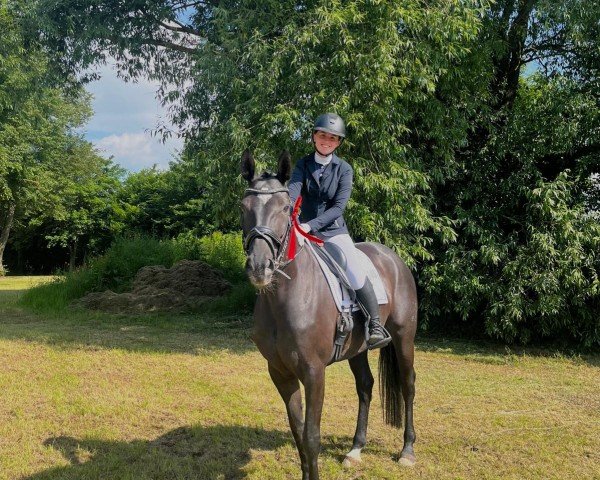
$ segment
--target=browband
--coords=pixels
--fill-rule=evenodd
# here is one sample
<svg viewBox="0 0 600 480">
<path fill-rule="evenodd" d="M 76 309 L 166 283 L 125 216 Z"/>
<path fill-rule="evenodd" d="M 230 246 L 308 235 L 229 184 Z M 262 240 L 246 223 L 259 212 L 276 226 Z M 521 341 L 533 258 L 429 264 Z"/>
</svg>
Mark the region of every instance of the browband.
<svg viewBox="0 0 600 480">
<path fill-rule="evenodd" d="M 271 194 L 285 192 L 285 193 L 289 193 L 289 192 L 288 188 L 284 187 L 273 189 L 269 189 L 266 187 L 260 188 L 262 189 L 247 188 L 244 193 L 244 196 L 248 194 Z"/>
</svg>

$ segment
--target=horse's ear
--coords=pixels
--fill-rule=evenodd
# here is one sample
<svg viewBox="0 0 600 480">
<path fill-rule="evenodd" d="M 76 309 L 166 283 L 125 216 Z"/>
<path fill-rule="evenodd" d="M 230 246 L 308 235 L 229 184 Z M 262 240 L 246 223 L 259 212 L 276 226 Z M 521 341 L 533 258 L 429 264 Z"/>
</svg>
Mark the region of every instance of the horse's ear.
<svg viewBox="0 0 600 480">
<path fill-rule="evenodd" d="M 285 149 L 281 154 L 278 161 L 278 169 L 277 178 L 283 185 L 290 178 L 291 166 L 291 158 L 290 153 Z"/>
<path fill-rule="evenodd" d="M 249 182 L 254 178 L 255 168 L 255 163 L 252 155 L 247 148 L 243 153 L 241 161 L 241 173 L 243 178 Z"/>
</svg>

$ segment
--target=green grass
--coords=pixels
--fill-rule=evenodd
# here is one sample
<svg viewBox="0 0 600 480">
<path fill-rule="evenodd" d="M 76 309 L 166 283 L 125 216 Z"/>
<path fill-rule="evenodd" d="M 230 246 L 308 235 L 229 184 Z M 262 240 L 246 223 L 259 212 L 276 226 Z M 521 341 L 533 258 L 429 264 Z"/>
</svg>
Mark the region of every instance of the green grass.
<svg viewBox="0 0 600 480">
<path fill-rule="evenodd" d="M 245 275 L 244 268 L 245 258 L 239 233 L 224 234 L 217 232 L 200 239 L 187 234 L 174 239 L 160 240 L 150 237 L 117 238 L 105 254 L 92 259 L 85 265 L 56 279 L 28 290 L 20 299 L 21 304 L 27 308 L 41 314 L 63 314 L 70 304 L 88 293 L 109 290 L 120 293 L 130 290 L 134 278 L 140 268 L 150 265 L 159 265 L 170 267 L 182 259 L 201 260 L 220 271 L 224 278 L 232 283 L 232 291 L 225 296 L 208 303 L 202 310 L 210 313 L 235 314 L 242 312 L 251 312 L 255 294 Z"/>
<path fill-rule="evenodd" d="M 166 479 L 299 479 L 299 464 L 281 401 L 267 374 L 265 362 L 248 339 L 248 317 L 210 315 L 129 317 L 72 312 L 35 314 L 24 310 L 17 304 L 18 292 L 33 280 L 10 277 L 0 280 L 0 468 L 0 479 L 41 480 L 110 479 L 121 480 Z M 346 363 L 328 367 L 326 400 L 322 425 L 323 447 L 320 459 L 322 479 L 596 479 L 600 460 L 600 356 L 571 356 L 545 351 L 516 351 L 462 342 L 427 339 L 419 341 L 416 355 L 417 387 L 415 414 L 417 466 L 407 471 L 395 463 L 403 442 L 401 433 L 383 425 L 377 389 L 374 394 L 368 441 L 361 466 L 348 472 L 339 463 L 351 445 L 357 405 L 353 379 Z M 370 355 L 375 372 L 377 354 Z"/>
</svg>

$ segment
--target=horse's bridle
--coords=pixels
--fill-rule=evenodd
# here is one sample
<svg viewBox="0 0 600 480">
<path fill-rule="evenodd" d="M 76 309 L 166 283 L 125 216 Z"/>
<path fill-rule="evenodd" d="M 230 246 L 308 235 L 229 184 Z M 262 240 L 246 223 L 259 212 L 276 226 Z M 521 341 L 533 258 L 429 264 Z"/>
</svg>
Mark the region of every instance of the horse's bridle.
<svg viewBox="0 0 600 480">
<path fill-rule="evenodd" d="M 279 269 L 281 265 L 281 260 L 283 256 L 289 239 L 289 235 L 292 223 L 290 218 L 288 221 L 288 225 L 284 234 L 281 238 L 269 227 L 260 225 L 253 227 L 243 239 L 243 244 L 244 250 L 247 255 L 254 240 L 260 238 L 265 240 L 270 249 L 273 256 L 273 270 L 282 273 Z M 261 189 L 247 188 L 244 193 L 244 198 L 249 195 L 271 195 L 277 193 L 289 193 L 288 188 L 284 187 L 269 189 L 264 187 Z"/>
</svg>

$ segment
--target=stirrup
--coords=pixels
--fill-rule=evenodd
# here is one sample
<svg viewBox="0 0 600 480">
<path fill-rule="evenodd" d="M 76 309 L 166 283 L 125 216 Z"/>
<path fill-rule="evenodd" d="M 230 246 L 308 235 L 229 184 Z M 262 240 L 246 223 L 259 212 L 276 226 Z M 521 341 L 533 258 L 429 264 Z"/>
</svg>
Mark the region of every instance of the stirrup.
<svg viewBox="0 0 600 480">
<path fill-rule="evenodd" d="M 384 326 L 378 323 L 374 329 L 384 334 L 384 338 L 372 344 L 370 342 L 371 337 L 370 333 L 366 339 L 367 348 L 370 350 L 382 348 L 388 345 L 392 340 L 391 336 Z M 368 325 L 366 331 L 368 332 Z"/>
</svg>

